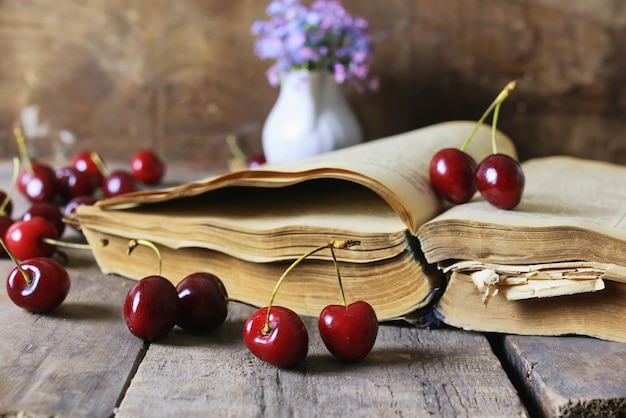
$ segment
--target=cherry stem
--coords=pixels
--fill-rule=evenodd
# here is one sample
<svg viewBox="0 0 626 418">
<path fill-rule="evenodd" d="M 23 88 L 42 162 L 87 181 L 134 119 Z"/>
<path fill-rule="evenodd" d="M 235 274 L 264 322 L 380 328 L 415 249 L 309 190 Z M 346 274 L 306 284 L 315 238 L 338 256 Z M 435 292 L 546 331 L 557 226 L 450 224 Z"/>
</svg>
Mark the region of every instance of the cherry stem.
<svg viewBox="0 0 626 418">
<path fill-rule="evenodd" d="M 247 162 L 247 157 L 243 151 L 241 149 L 237 141 L 237 137 L 233 134 L 229 134 L 226 139 L 230 150 L 233 155 L 236 159 L 241 161 L 243 162 Z"/>
<path fill-rule="evenodd" d="M 336 271 L 338 281 L 340 290 L 340 296 L 344 307 L 348 305 L 347 304 L 344 291 L 338 262 L 335 253 L 333 245 L 332 247 L 331 245 L 330 249 L 334 264 Z"/>
<path fill-rule="evenodd" d="M 162 271 L 162 258 L 159 250 L 155 244 L 147 240 L 141 239 L 132 239 L 128 244 L 127 250 L 127 254 L 130 255 L 135 248 L 139 245 L 143 245 L 148 247 L 152 249 L 156 253 L 158 260 L 158 270 L 157 275 L 161 277 Z"/>
<path fill-rule="evenodd" d="M 282 283 L 288 274 L 299 264 L 308 257 L 326 248 L 330 248 L 336 266 L 337 266 L 333 248 L 341 249 L 348 248 L 355 245 L 359 245 L 361 241 L 351 240 L 332 240 L 304 254 L 294 261 L 283 273 L 276 284 L 267 307 L 267 312 L 265 325 L 262 331 L 266 336 L 272 330 L 269 324 L 271 311 L 275 297 Z"/>
<path fill-rule="evenodd" d="M 19 122 L 14 122 L 13 129 L 14 135 L 16 139 L 20 155 L 25 168 L 30 175 L 33 175 L 34 173 L 33 167 L 26 148 L 26 143 L 21 126 Z"/>
<path fill-rule="evenodd" d="M 93 247 L 88 244 L 80 243 L 76 243 L 64 241 L 57 240 L 52 238 L 44 237 L 40 237 L 41 241 L 51 245 L 55 245 L 56 246 L 77 249 L 90 250 L 95 247 Z M 108 240 L 102 239 L 98 248 L 104 247 L 104 246 L 108 245 Z"/>
<path fill-rule="evenodd" d="M 493 112 L 492 123 L 492 149 L 494 154 L 497 154 L 498 151 L 497 146 L 496 134 L 497 130 L 496 127 L 501 103 L 498 103 L 495 107 Z"/>
<path fill-rule="evenodd" d="M 31 276 L 27 273 L 20 263 L 10 251 L 7 246 L 5 242 L 1 237 L 0 239 L 0 243 L 3 248 L 10 258 L 14 263 L 24 278 L 25 282 L 28 284 L 30 284 L 32 280 Z"/>
<path fill-rule="evenodd" d="M 464 151 L 474 137 L 480 126 L 495 107 L 504 101 L 508 96 L 516 87 L 518 83 L 518 80 L 515 80 L 508 83 L 505 87 L 498 95 L 483 114 L 476 124 L 469 136 L 461 146 L 459 150 Z"/>
<path fill-rule="evenodd" d="M 91 152 L 90 157 L 96 166 L 97 166 L 98 170 L 103 177 L 108 177 L 110 173 L 101 157 L 100 156 L 97 152 Z"/>
<path fill-rule="evenodd" d="M 0 215 L 6 214 L 5 210 L 11 199 L 19 174 L 19 158 L 15 157 L 13 159 L 13 170 L 12 177 L 11 186 L 6 195 L 4 199 L 0 205 Z"/>
</svg>

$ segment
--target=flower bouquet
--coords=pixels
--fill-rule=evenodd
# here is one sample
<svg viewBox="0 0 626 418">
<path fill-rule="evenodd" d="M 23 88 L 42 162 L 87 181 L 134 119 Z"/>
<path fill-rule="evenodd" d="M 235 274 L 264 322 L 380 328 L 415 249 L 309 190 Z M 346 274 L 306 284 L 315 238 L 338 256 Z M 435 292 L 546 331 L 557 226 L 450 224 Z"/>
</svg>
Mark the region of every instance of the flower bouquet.
<svg viewBox="0 0 626 418">
<path fill-rule="evenodd" d="M 325 71 L 332 73 L 336 82 L 340 84 L 349 81 L 355 82 L 356 87 L 361 91 L 365 89 L 377 89 L 378 79 L 369 76 L 371 56 L 371 39 L 368 22 L 360 17 L 352 17 L 344 8 L 338 0 L 314 0 L 308 8 L 297 0 L 272 0 L 266 10 L 269 19 L 255 21 L 252 26 L 252 34 L 256 36 L 255 52 L 261 59 L 271 59 L 276 61 L 266 72 L 271 85 L 278 86 L 286 74 L 294 70 Z"/>
</svg>

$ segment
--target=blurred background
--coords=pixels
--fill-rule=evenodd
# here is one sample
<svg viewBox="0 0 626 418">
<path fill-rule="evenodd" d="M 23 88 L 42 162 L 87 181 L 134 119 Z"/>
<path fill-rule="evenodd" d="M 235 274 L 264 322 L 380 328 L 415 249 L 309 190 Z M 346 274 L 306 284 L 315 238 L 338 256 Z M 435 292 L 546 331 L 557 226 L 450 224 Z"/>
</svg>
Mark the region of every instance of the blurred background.
<svg viewBox="0 0 626 418">
<path fill-rule="evenodd" d="M 11 124 L 21 119 L 32 157 L 66 160 L 82 148 L 98 151 L 106 160 L 127 159 L 139 148 L 151 147 L 170 161 L 191 161 L 222 166 L 231 155 L 225 139 L 228 134 L 237 134 L 245 153 L 259 152 L 262 125 L 278 95 L 278 89 L 270 86 L 264 74 L 271 63 L 255 56 L 250 26 L 256 19 L 265 19 L 266 0 L 0 0 L 0 157 L 18 155 Z M 362 95 L 346 86 L 346 91 L 368 141 L 449 119 L 478 119 L 495 96 L 513 78 L 522 81 L 503 106 L 498 127 L 515 141 L 522 159 L 560 153 L 626 164 L 626 0 L 395 0 L 375 1 L 343 0 L 344 7 L 353 15 L 367 19 L 376 40 L 372 72 L 380 78 L 380 90 Z"/>
</svg>

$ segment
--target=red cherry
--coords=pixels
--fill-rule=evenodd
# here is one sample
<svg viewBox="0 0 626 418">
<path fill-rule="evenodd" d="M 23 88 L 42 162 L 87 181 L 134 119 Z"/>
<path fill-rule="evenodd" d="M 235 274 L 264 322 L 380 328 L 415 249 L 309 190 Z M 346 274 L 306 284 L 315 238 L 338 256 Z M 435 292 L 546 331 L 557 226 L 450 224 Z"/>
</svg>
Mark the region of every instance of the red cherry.
<svg viewBox="0 0 626 418">
<path fill-rule="evenodd" d="M 178 326 L 186 330 L 197 333 L 207 333 L 212 331 L 221 325 L 226 320 L 228 309 L 228 299 L 227 292 L 221 280 L 212 273 L 198 272 L 186 276 L 176 287 L 179 299 L 178 315 L 176 323 Z"/>
<path fill-rule="evenodd" d="M 268 333 L 264 330 L 267 317 L 267 307 L 258 310 L 250 316 L 244 325 L 243 334 L 243 339 L 250 352 L 263 361 L 279 367 L 292 367 L 303 361 L 308 353 L 308 333 L 304 324 L 300 317 L 290 309 L 279 306 L 271 306 Z"/>
<path fill-rule="evenodd" d="M 26 191 L 26 187 L 30 178 L 34 172 L 36 167 L 38 166 L 38 164 L 32 161 L 31 165 L 33 169 L 33 173 L 32 174 L 29 170 L 25 169 L 20 170 L 18 175 L 17 182 L 17 188 L 21 193 L 25 195 Z"/>
<path fill-rule="evenodd" d="M 78 223 L 78 217 L 76 212 L 78 207 L 86 205 L 90 206 L 96 203 L 97 199 L 91 196 L 78 196 L 71 199 L 67 204 L 64 209 L 63 215 L 65 219 L 70 220 L 68 223 L 71 227 L 80 232 L 80 226 Z"/>
<path fill-rule="evenodd" d="M 137 152 L 131 159 L 131 174 L 139 181 L 146 184 L 155 184 L 161 181 L 165 172 L 165 164 L 151 149 L 144 149 Z"/>
<path fill-rule="evenodd" d="M 71 161 L 71 165 L 79 171 L 89 173 L 95 181 L 97 186 L 101 185 L 104 177 L 100 167 L 98 165 L 94 160 L 91 151 L 85 150 L 76 154 Z"/>
<path fill-rule="evenodd" d="M 57 186 L 55 173 L 49 166 L 38 163 L 32 163 L 32 173 L 27 170 L 22 170 L 18 177 L 17 188 L 29 201 L 41 201 L 52 202 L 56 196 L 57 190 Z"/>
<path fill-rule="evenodd" d="M 472 197 L 476 191 L 475 177 L 476 163 L 473 158 L 461 150 L 454 148 L 446 148 L 437 152 L 431 160 L 429 169 L 430 181 L 436 191 L 446 200 L 452 203 L 457 204 L 468 202 Z"/>
<path fill-rule="evenodd" d="M 503 209 L 511 209 L 518 205 L 521 200 L 525 183 L 525 177 L 519 162 L 507 155 L 503 154 L 491 154 L 484 159 L 478 166 L 476 172 L 476 179 L 477 187 L 484 199 L 496 207 Z"/>
<path fill-rule="evenodd" d="M 102 185 L 104 196 L 108 198 L 131 192 L 138 191 L 138 186 L 135 177 L 129 172 L 122 170 L 115 170 L 108 175 L 104 180 Z"/>
<path fill-rule="evenodd" d="M 4 209 L 3 213 L 0 213 L 0 217 L 2 215 L 12 216 L 13 206 L 12 201 L 9 199 L 4 208 Z M 6 199 L 7 195 L 5 192 L 0 190 L 0 206 L 5 199 Z"/>
<path fill-rule="evenodd" d="M 55 172 L 55 176 L 57 180 L 57 188 L 62 198 L 66 201 L 74 197 L 92 195 L 96 188 L 96 181 L 87 171 L 80 171 L 74 167 L 62 167 Z"/>
<path fill-rule="evenodd" d="M 256 168 L 266 163 L 265 155 L 261 154 L 257 154 L 252 156 L 247 159 L 247 164 L 249 168 Z"/>
<path fill-rule="evenodd" d="M 65 223 L 63 220 L 63 215 L 59 207 L 49 202 L 33 202 L 28 210 L 23 214 L 21 219 L 25 221 L 29 220 L 34 217 L 40 217 L 45 219 L 54 226 L 58 237 L 62 236 L 65 229 Z"/>
<path fill-rule="evenodd" d="M 36 257 L 22 262 L 21 266 L 30 278 L 26 279 L 17 266 L 12 269 L 7 279 L 6 287 L 9 298 L 18 306 L 24 309 L 32 312 L 41 313 L 47 312 L 57 307 L 64 301 L 70 290 L 70 279 L 66 269 L 53 259 L 41 257 Z"/>
<path fill-rule="evenodd" d="M 122 315 L 127 327 L 132 334 L 139 338 L 149 341 L 155 341 L 169 333 L 174 327 L 176 319 L 179 299 L 175 286 L 165 278 L 157 275 L 145 277 L 136 283 L 129 291 L 123 304 Z"/>
<path fill-rule="evenodd" d="M 42 238 L 59 239 L 55 227 L 45 219 L 40 217 L 34 217 L 28 220 L 21 220 L 14 223 L 8 228 L 5 234 L 4 239 L 9 250 L 18 260 L 23 260 L 38 257 L 50 257 L 56 250 L 56 246 L 43 241 Z"/>
<path fill-rule="evenodd" d="M 378 321 L 374 310 L 368 302 L 358 301 L 345 306 L 341 305 L 329 305 L 322 310 L 318 323 L 320 334 L 324 343 L 333 356 L 344 362 L 355 362 L 359 361 L 368 355 L 376 341 L 378 329 Z"/>
</svg>

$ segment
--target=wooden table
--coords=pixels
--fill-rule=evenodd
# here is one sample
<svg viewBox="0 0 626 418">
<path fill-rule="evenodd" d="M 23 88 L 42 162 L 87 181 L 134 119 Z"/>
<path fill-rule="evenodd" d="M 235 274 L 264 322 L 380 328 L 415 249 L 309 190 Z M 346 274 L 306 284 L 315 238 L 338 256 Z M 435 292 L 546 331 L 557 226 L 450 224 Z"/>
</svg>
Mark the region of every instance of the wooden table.
<svg viewBox="0 0 626 418">
<path fill-rule="evenodd" d="M 193 336 L 176 329 L 157 343 L 147 344 L 130 334 L 121 319 L 121 304 L 133 281 L 100 273 L 88 250 L 67 250 L 72 288 L 64 304 L 48 316 L 28 313 L 14 306 L 4 291 L 0 292 L 0 416 L 126 417 L 285 416 L 597 416 L 626 416 L 626 345 L 581 337 L 534 337 L 487 335 L 452 329 L 419 329 L 403 324 L 383 324 L 372 353 L 360 364 L 346 365 L 338 362 L 325 351 L 313 318 L 306 319 L 311 341 L 310 355 L 299 368 L 283 370 L 264 364 L 247 351 L 241 336 L 243 323 L 253 308 L 232 304 L 226 324 L 209 336 Z M 11 172 L 8 162 L 0 165 L 0 187 L 6 191 Z M 21 196 L 14 196 L 16 218 L 28 205 Z M 6 277 L 14 265 L 4 258 L 0 262 L 0 277 Z M 78 235 L 69 234 L 67 239 L 78 239 Z"/>
</svg>

